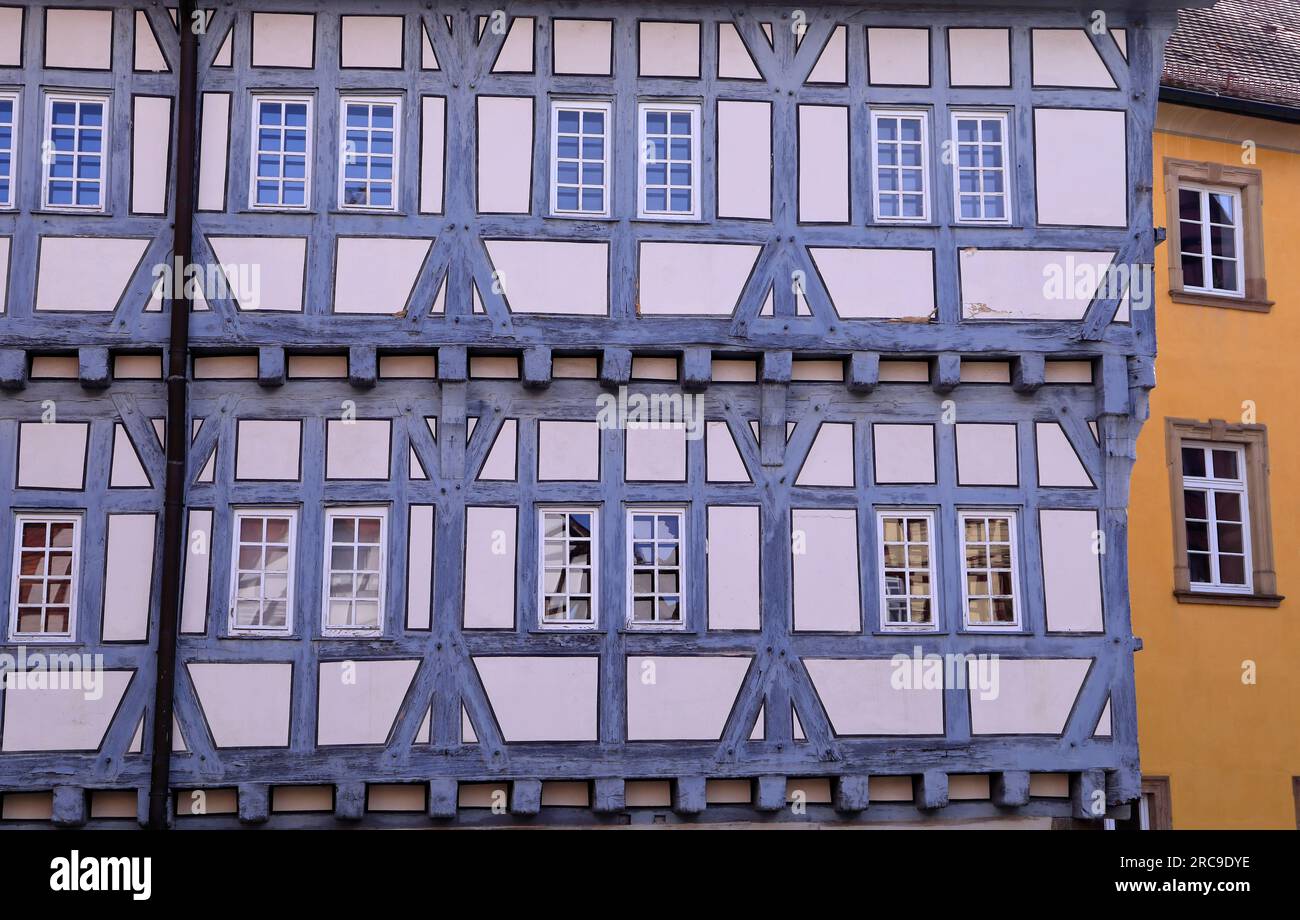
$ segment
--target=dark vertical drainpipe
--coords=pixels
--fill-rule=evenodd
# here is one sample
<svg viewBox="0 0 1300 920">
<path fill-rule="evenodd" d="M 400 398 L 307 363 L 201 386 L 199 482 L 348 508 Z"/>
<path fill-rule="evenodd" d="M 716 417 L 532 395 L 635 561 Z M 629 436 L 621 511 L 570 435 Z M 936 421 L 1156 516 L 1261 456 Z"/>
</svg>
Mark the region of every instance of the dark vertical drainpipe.
<svg viewBox="0 0 1300 920">
<path fill-rule="evenodd" d="M 162 581 L 159 619 L 148 828 L 158 830 L 167 828 L 177 636 L 180 611 L 181 568 L 185 547 L 184 500 L 189 431 L 187 416 L 187 390 L 190 295 L 181 268 L 190 263 L 193 232 L 197 77 L 196 64 L 198 38 L 194 28 L 194 0 L 180 0 L 178 15 L 180 38 L 177 133 L 175 148 L 176 184 L 172 262 L 173 285 L 170 293 L 170 333 L 167 380 L 166 465 Z"/>
</svg>

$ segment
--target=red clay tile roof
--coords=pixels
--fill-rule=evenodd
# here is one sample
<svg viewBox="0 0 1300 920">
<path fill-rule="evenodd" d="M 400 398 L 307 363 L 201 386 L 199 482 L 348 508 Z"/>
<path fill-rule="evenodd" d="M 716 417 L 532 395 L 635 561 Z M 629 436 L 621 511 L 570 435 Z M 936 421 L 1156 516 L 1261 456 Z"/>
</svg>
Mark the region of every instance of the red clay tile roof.
<svg viewBox="0 0 1300 920">
<path fill-rule="evenodd" d="M 1167 44 L 1162 85 L 1216 94 L 1242 99 L 1300 107 L 1300 0 L 1222 0 L 1210 8 L 1180 11 L 1177 28 Z"/>
</svg>

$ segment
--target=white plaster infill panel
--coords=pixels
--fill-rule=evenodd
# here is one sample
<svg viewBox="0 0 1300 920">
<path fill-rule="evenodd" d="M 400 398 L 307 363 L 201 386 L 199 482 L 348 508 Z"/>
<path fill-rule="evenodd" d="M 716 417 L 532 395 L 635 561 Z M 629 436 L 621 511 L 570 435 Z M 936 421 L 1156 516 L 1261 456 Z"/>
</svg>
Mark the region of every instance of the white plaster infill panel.
<svg viewBox="0 0 1300 920">
<path fill-rule="evenodd" d="M 949 49 L 949 77 L 951 86 L 976 86 L 1005 87 L 1010 85 L 1010 28 L 948 28 L 947 33 Z"/>
<path fill-rule="evenodd" d="M 219 748 L 287 747 L 289 738 L 290 703 L 293 665 L 288 662 L 188 662 L 187 668 L 215 745 Z"/>
<path fill-rule="evenodd" d="M 319 668 L 317 727 L 316 736 L 318 745 L 380 745 L 387 741 L 403 700 L 420 663 L 418 659 L 358 660 L 320 662 Z"/>
<path fill-rule="evenodd" d="M 600 479 L 600 428 L 596 422 L 580 421 L 538 420 L 538 480 L 543 481 L 596 481 Z"/>
<path fill-rule="evenodd" d="M 718 160 L 718 216 L 768 220 L 771 215 L 772 160 L 771 155 L 771 105 L 766 102 L 719 100 L 717 104 Z"/>
<path fill-rule="evenodd" d="M 630 656 L 627 660 L 627 728 L 629 741 L 677 740 L 716 740 L 720 738 L 751 660 L 748 656 Z"/>
<path fill-rule="evenodd" d="M 305 284 L 307 239 L 297 237 L 223 237 L 209 236 L 209 242 L 227 282 L 229 297 L 242 311 L 302 312 Z"/>
<path fill-rule="evenodd" d="M 514 313 L 602 316 L 608 314 L 608 244 L 604 242 L 576 242 L 497 239 L 484 242 L 509 309 Z"/>
<path fill-rule="evenodd" d="M 337 239 L 334 299 L 334 313 L 405 315 L 412 291 L 432 245 L 432 239 L 404 239 L 380 237 L 341 237 Z"/>
<path fill-rule="evenodd" d="M 1082 318 L 1100 286 L 1106 281 L 1115 253 L 1100 251 L 963 249 L 960 254 L 962 316 L 969 320 L 1077 320 Z"/>
<path fill-rule="evenodd" d="M 597 709 L 598 657 L 566 656 L 525 657 L 493 656 L 474 657 L 473 661 L 506 742 L 597 741 Z"/>
<path fill-rule="evenodd" d="M 1031 30 L 1032 79 L 1034 86 L 1048 86 L 1114 89 L 1115 83 L 1084 28 L 1046 28 Z"/>
<path fill-rule="evenodd" d="M 513 507 L 481 506 L 466 508 L 463 617 L 465 629 L 509 629 L 515 626 L 515 589 L 517 577 L 517 509 Z"/>
<path fill-rule="evenodd" d="M 40 241 L 35 310 L 40 311 L 85 312 L 111 312 L 117 309 L 130 282 L 136 276 L 150 240 L 135 238 L 45 236 Z"/>
<path fill-rule="evenodd" d="M 898 28 L 872 27 L 867 29 L 868 80 L 872 85 L 927 86 L 930 82 L 930 41 L 929 30 L 925 28 Z"/>
<path fill-rule="evenodd" d="M 970 702 L 972 735 L 1035 734 L 1060 735 L 1063 731 L 1092 662 L 1091 658 L 1075 659 L 1012 659 L 1004 658 L 967 661 L 968 678 L 967 689 Z"/>
<path fill-rule="evenodd" d="M 1105 631 L 1101 582 L 1101 557 L 1098 551 L 1098 516 L 1095 509 L 1043 509 L 1039 511 L 1046 619 L 1049 632 L 1084 632 L 1099 633 Z"/>
<path fill-rule="evenodd" d="M 760 508 L 750 505 L 714 505 L 707 509 L 708 535 L 707 583 L 709 630 L 757 630 L 761 628 L 760 561 L 760 541 L 761 531 Z"/>
<path fill-rule="evenodd" d="M 99 749 L 135 672 L 131 670 L 85 671 L 63 671 L 54 683 L 37 680 L 41 677 L 55 677 L 47 672 L 27 672 L 0 683 L 0 692 L 4 705 L 4 723 L 0 750 L 6 753 L 30 751 L 95 751 Z"/>
<path fill-rule="evenodd" d="M 1036 193 L 1039 224 L 1123 227 L 1128 223 L 1127 207 L 1128 187 L 1127 167 L 1126 114 L 1122 111 L 1045 108 L 1035 108 L 1034 115 Z"/>
<path fill-rule="evenodd" d="M 644 242 L 639 246 L 638 293 L 638 311 L 641 316 L 659 315 L 730 316 L 736 307 L 741 292 L 755 264 L 761 247 L 753 244 Z"/>
<path fill-rule="evenodd" d="M 944 729 L 943 679 L 927 679 L 923 668 L 917 668 L 915 660 L 805 658 L 803 661 L 836 735 L 842 737 L 884 735 L 943 735 Z"/>
<path fill-rule="evenodd" d="M 101 9 L 84 10 L 51 8 L 45 11 L 45 31 L 44 66 L 48 68 L 65 68 L 83 70 L 109 70 L 112 66 L 112 49 L 113 14 L 111 10 Z"/>
<path fill-rule="evenodd" d="M 860 602 L 859 553 L 856 508 L 793 508 L 791 512 L 791 549 L 793 561 L 793 626 L 796 631 L 837 632 L 859 632 L 862 627 Z"/>
<path fill-rule="evenodd" d="M 315 29 L 315 18 L 314 14 L 254 12 L 252 16 L 252 44 L 251 59 L 253 67 L 276 67 L 306 69 L 313 68 L 315 61 L 314 33 Z"/>
<path fill-rule="evenodd" d="M 342 15 L 341 22 L 340 66 L 344 68 L 399 69 L 403 64 L 403 18 L 399 16 L 353 15 Z"/>
<path fill-rule="evenodd" d="M 935 312 L 933 254 L 931 250 L 838 248 L 810 248 L 809 253 L 826 287 L 836 313 L 843 319 L 888 319 L 927 323 Z"/>
<path fill-rule="evenodd" d="M 696 78 L 700 77 L 700 24 L 695 22 L 666 22 L 644 21 L 639 24 L 639 72 L 641 76 Z"/>
<path fill-rule="evenodd" d="M 236 463 L 235 476 L 237 480 L 294 481 L 300 479 L 301 430 L 302 422 L 298 420 L 272 420 L 242 419 L 237 422 L 236 441 Z"/>
<path fill-rule="evenodd" d="M 85 422 L 21 422 L 19 428 L 17 488 L 80 490 L 84 488 L 88 455 L 89 424 Z"/>
<path fill-rule="evenodd" d="M 609 75 L 612 71 L 612 22 L 607 20 L 554 19 L 553 24 L 553 60 L 554 72 L 558 75 Z"/>
</svg>

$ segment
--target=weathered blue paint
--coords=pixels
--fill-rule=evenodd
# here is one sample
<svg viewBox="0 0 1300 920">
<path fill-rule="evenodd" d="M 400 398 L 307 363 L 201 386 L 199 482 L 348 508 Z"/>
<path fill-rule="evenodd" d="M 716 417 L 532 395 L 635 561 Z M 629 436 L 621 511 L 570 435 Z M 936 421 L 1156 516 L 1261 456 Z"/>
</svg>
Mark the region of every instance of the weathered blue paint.
<svg viewBox="0 0 1300 920">
<path fill-rule="evenodd" d="M 962 322 L 957 264 L 964 247 L 1106 249 L 1123 262 L 1152 262 L 1150 134 L 1161 51 L 1172 13 L 1112 10 L 1109 26 L 1127 28 L 1127 61 L 1106 35 L 1092 38 L 1119 90 L 1033 89 L 1029 76 L 1030 28 L 1088 24 L 1078 10 L 971 3 L 951 9 L 808 5 L 809 31 L 797 49 L 787 8 L 670 4 L 671 17 L 703 21 L 701 80 L 637 77 L 636 5 L 618 2 L 503 3 L 509 15 L 537 17 L 536 74 L 489 74 L 504 35 L 477 36 L 476 17 L 492 10 L 381 0 L 318 3 L 315 71 L 253 71 L 249 66 L 252 3 L 220 3 L 200 47 L 200 91 L 232 93 L 228 211 L 196 215 L 195 260 L 213 262 L 208 235 L 295 235 L 309 239 L 303 314 L 250 314 L 219 298 L 191 318 L 191 344 L 199 353 L 256 352 L 258 380 L 191 382 L 191 412 L 204 422 L 191 448 L 188 507 L 214 509 L 208 633 L 180 637 L 176 711 L 188 751 L 172 756 L 175 787 L 240 787 L 239 818 L 177 819 L 177 827 L 266 822 L 270 826 L 335 825 L 336 816 L 272 815 L 269 784 L 335 783 L 337 818 L 382 826 L 455 817 L 464 823 L 645 820 L 647 811 L 625 808 L 625 779 L 673 778 L 673 820 L 731 820 L 777 809 L 781 820 L 871 820 L 1004 814 L 1069 816 L 1099 787 L 1116 806 L 1137 796 L 1138 759 L 1126 558 L 1128 481 L 1155 348 L 1153 311 L 1135 302 L 1130 325 L 1111 323 L 1118 301 L 1098 299 L 1080 322 Z M 111 218 L 39 213 L 39 185 L 24 180 L 17 212 L 0 212 L 0 235 L 12 236 L 8 310 L 0 319 L 0 447 L 54 399 L 61 420 L 90 420 L 92 471 L 83 493 L 17 491 L 14 449 L 0 449 L 0 509 L 86 509 L 79 648 L 137 673 L 97 754 L 0 754 L 0 790 L 55 788 L 60 822 L 87 822 L 81 788 L 141 788 L 146 785 L 153 645 L 99 642 L 107 512 L 160 509 L 163 457 L 148 420 L 165 414 L 161 381 L 108 381 L 108 349 L 165 348 L 167 315 L 145 312 L 150 276 L 138 271 L 116 314 L 38 314 L 33 311 L 38 238 L 44 234 L 146 236 L 145 268 L 166 258 L 171 217 L 132 216 L 121 164 L 130 164 L 129 94 L 174 95 L 178 40 L 164 9 L 145 7 L 173 73 L 131 73 L 133 7 L 115 8 L 113 73 L 58 72 L 59 87 L 113 90 Z M 802 102 L 850 105 L 852 136 L 864 133 L 867 103 L 1014 106 L 1015 227 L 955 227 L 944 171 L 934 172 L 934 226 L 872 227 L 869 151 L 852 146 L 851 224 L 799 224 L 796 110 Z M 928 652 L 1095 659 L 1062 737 L 973 738 L 963 691 L 945 691 L 945 739 L 835 738 L 801 657 L 888 657 L 921 646 Z M 322 504 L 372 502 L 390 505 L 389 596 L 384 635 L 375 639 L 321 639 L 313 603 L 298 611 L 291 638 L 226 639 L 232 503 L 301 503 L 296 596 L 313 600 L 321 582 Z M 548 91 L 615 98 L 618 136 L 635 137 L 635 99 L 679 95 L 704 103 L 701 225 L 634 220 L 552 220 L 546 214 Z M 921 504 L 938 508 L 942 541 L 955 547 L 957 506 L 992 504 L 1022 508 L 1020 554 L 1027 620 L 1022 633 L 893 635 L 876 630 L 874 505 Z M 620 628 L 625 574 L 612 565 L 601 582 L 602 624 L 597 632 L 556 634 L 536 629 L 535 502 L 560 500 L 600 505 L 604 560 L 621 559 L 623 503 L 672 500 L 690 505 L 687 631 L 641 635 Z M 601 431 L 601 483 L 538 483 L 536 419 L 593 417 L 599 392 L 629 383 L 632 353 L 681 356 L 684 386 L 702 392 L 708 418 L 727 421 L 753 483 L 706 484 L 703 442 L 690 442 L 685 484 L 624 483 L 622 432 Z M 952 426 L 938 425 L 937 485 L 860 487 L 849 493 L 793 485 L 821 421 L 853 422 L 859 484 L 871 482 L 871 421 L 934 421 L 951 398 L 961 420 L 1015 423 L 1022 471 L 1033 470 L 1034 422 L 1058 420 L 1098 489 L 1046 489 L 1023 471 L 1017 487 L 957 487 Z M 1111 229 L 1035 227 L 1032 110 L 1035 105 L 1120 109 L 1128 113 L 1129 227 Z M 505 744 L 470 655 L 576 653 L 600 655 L 599 741 L 593 744 Z M 626 743 L 625 656 L 695 652 L 748 654 L 754 658 L 720 740 Z M 790 508 L 856 508 L 867 629 L 851 636 L 791 632 Z M 611 307 L 607 319 L 513 315 L 496 292 L 482 238 L 608 241 Z M 732 318 L 642 318 L 637 315 L 636 248 L 644 240 L 756 242 L 763 250 Z M 841 244 L 933 248 L 937 312 L 931 324 L 839 320 L 806 248 Z M 318 97 L 314 214 L 248 214 L 249 90 L 309 90 Z M 333 211 L 338 91 L 400 91 L 406 96 L 400 216 Z M 184 662 L 292 660 L 294 677 L 289 750 L 220 751 L 213 745 Z M 1037 508 L 1096 508 L 1108 546 L 1102 561 L 1106 633 L 1066 637 L 1045 631 Z M 319 661 L 410 656 L 421 663 L 385 746 L 317 749 L 314 734 Z M 705 505 L 757 504 L 763 525 L 761 631 L 711 634 L 705 627 Z M 475 212 L 474 97 L 492 93 L 536 96 L 532 215 L 483 217 Z M 331 315 L 333 237 L 370 234 L 435 238 L 404 318 Z M 478 634 L 460 629 L 465 507 L 489 503 L 520 507 L 515 629 Z M 714 108 L 718 98 L 770 102 L 774 141 L 772 221 L 717 219 Z M 324 481 L 324 427 L 347 399 L 360 417 L 392 419 L 391 482 Z M 235 482 L 234 429 L 238 417 L 305 419 L 300 483 Z M 948 89 L 944 26 L 1008 26 L 1014 79 L 1006 89 Z M 865 25 L 930 27 L 932 87 L 870 88 L 865 77 Z M 616 72 L 610 77 L 549 77 L 551 15 L 613 17 Z M 338 70 L 340 11 L 405 15 L 404 71 Z M 434 619 L 426 633 L 404 629 L 407 508 L 435 506 Z M 443 214 L 418 214 L 418 96 L 433 94 L 447 99 L 447 164 Z M 427 782 L 427 816 L 378 815 L 364 812 L 364 782 Z M 106 463 L 117 418 L 127 426 L 154 486 L 109 490 Z M 25 114 L 51 78 L 40 65 L 43 0 L 27 4 L 24 67 L 2 78 L 23 87 Z M 764 78 L 752 83 L 716 79 L 717 21 L 734 21 Z M 473 481 L 504 419 L 519 420 L 519 481 Z M 456 780 L 513 780 L 512 818 L 456 808 Z M 286 349 L 350 353 L 349 380 L 286 380 Z M 847 85 L 803 85 L 833 24 L 847 23 Z M 376 380 L 378 352 L 437 350 L 439 380 Z M 802 818 L 782 808 L 787 777 L 832 776 L 836 806 L 811 806 Z M 471 380 L 467 354 L 488 349 L 522 355 L 522 381 Z M 594 780 L 590 811 L 543 807 L 538 779 Z M 705 805 L 704 778 L 757 778 L 756 809 Z M 791 383 L 792 356 L 848 358 L 845 384 Z M 30 354 L 80 351 L 81 381 L 27 380 Z M 961 356 L 1011 360 L 1012 385 L 960 385 Z M 761 357 L 758 384 L 712 382 L 710 353 Z M 600 381 L 550 379 L 551 351 L 601 355 Z M 1044 358 L 1094 360 L 1096 386 L 1044 385 Z M 867 775 L 916 775 L 915 803 L 869 803 Z M 880 384 L 881 355 L 932 361 L 931 384 Z M 947 773 L 993 773 L 991 803 L 947 802 Z M 1029 800 L 1029 772 L 1075 773 L 1070 801 Z M 635 214 L 634 160 L 620 155 L 614 163 L 614 213 Z M 39 175 L 39 120 L 22 118 L 20 176 Z M 8 517 L 0 528 L 0 584 L 11 578 L 13 527 Z M 236 36 L 233 68 L 210 66 L 228 27 Z M 421 28 L 427 29 L 442 69 L 419 71 Z M 797 316 L 790 273 L 803 270 L 810 316 Z M 961 598 L 958 569 L 940 571 L 942 598 Z M 125 753 L 140 717 L 146 717 L 144 754 Z M 192 482 L 219 442 L 214 483 Z M 1108 698 L 1114 737 L 1091 737 Z M 460 743 L 461 707 L 474 723 L 478 744 Z M 431 704 L 431 744 L 412 744 Z M 948 139 L 947 118 L 933 119 L 934 146 Z M 410 449 L 429 478 L 408 479 Z M 427 311 L 445 281 L 445 314 Z M 774 316 L 758 315 L 769 287 L 774 289 Z M 761 707 L 765 740 L 748 740 Z M 471 313 L 471 280 L 487 312 Z M 808 741 L 793 740 L 792 705 Z M 771 46 L 758 23 L 775 23 Z M 438 418 L 436 442 L 422 420 Z"/>
</svg>

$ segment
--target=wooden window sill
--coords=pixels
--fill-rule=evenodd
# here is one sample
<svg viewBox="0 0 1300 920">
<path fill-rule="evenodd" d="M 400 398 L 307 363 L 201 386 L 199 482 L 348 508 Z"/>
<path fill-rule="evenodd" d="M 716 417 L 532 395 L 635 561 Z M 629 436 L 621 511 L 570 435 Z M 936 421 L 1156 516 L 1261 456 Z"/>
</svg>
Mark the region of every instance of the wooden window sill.
<svg viewBox="0 0 1300 920">
<path fill-rule="evenodd" d="M 1180 603 L 1234 606 L 1278 607 L 1285 598 L 1279 595 L 1216 593 L 1180 590 L 1174 590 L 1174 595 Z"/>
</svg>

